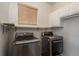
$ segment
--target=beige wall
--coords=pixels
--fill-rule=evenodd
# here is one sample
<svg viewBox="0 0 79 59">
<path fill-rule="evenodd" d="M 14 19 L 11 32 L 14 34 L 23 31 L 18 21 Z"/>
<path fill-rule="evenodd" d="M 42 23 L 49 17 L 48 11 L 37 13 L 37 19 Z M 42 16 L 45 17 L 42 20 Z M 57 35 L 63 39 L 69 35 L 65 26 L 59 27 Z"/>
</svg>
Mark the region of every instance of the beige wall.
<svg viewBox="0 0 79 59">
<path fill-rule="evenodd" d="M 67 6 L 73 2 L 56 2 L 56 3 L 52 5 L 52 11 L 55 11 L 64 7 Z"/>
</svg>

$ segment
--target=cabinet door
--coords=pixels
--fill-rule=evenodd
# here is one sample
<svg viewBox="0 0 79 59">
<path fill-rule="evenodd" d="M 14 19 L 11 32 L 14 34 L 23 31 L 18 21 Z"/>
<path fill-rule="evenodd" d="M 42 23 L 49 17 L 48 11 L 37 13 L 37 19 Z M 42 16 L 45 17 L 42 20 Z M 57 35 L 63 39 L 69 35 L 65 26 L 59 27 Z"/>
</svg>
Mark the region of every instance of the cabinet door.
<svg viewBox="0 0 79 59">
<path fill-rule="evenodd" d="M 0 23 L 8 23 L 9 22 L 8 17 L 9 19 L 9 14 L 8 16 L 9 12 L 9 3 L 7 2 L 5 3 L 1 2 L 0 5 Z"/>
</svg>

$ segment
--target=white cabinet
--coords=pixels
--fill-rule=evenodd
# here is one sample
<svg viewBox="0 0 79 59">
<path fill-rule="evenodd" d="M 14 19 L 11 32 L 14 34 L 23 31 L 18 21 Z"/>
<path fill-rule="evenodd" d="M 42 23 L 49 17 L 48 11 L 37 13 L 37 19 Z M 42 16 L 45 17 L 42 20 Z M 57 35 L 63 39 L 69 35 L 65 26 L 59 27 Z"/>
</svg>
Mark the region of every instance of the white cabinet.
<svg viewBox="0 0 79 59">
<path fill-rule="evenodd" d="M 56 11 L 51 13 L 49 16 L 49 26 L 52 27 L 58 27 L 62 26 L 61 23 L 61 18 L 65 16 L 72 15 L 78 13 L 79 13 L 79 3 L 73 3 L 61 9 L 57 10 Z"/>
<path fill-rule="evenodd" d="M 18 7 L 17 2 L 12 3 L 14 2 L 10 2 L 9 5 L 9 23 L 14 23 L 16 26 L 18 22 Z"/>
<path fill-rule="evenodd" d="M 4 3 L 6 2 L 1 2 L 0 5 L 0 23 L 12 23 L 16 24 L 17 18 L 17 11 L 18 7 L 17 9 L 17 3 L 10 3 L 8 2 Z"/>
<path fill-rule="evenodd" d="M 8 22 L 9 12 L 9 3 L 8 2 L 4 3 L 5 2 L 0 2 L 0 23 L 7 23 Z"/>
</svg>

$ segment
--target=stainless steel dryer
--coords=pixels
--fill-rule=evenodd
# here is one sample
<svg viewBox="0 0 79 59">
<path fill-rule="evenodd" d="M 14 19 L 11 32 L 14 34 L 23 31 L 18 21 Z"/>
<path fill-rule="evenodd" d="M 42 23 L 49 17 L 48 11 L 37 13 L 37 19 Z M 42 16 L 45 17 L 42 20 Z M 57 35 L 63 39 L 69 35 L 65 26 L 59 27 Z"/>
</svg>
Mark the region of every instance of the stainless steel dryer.
<svg viewBox="0 0 79 59">
<path fill-rule="evenodd" d="M 54 35 L 53 32 L 43 32 L 42 35 L 42 50 L 41 48 L 42 52 L 42 54 L 41 52 L 42 56 L 54 56 L 61 55 L 63 52 L 63 37 L 62 36 Z"/>
</svg>

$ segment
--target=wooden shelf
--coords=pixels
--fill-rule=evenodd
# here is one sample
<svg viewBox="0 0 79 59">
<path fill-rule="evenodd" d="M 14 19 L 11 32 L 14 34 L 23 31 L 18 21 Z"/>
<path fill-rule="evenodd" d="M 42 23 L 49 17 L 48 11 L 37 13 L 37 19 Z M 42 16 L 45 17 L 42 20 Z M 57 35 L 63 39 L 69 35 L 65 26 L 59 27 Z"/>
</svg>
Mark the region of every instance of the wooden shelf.
<svg viewBox="0 0 79 59">
<path fill-rule="evenodd" d="M 59 27 L 60 26 L 56 27 L 58 26 L 55 27 L 43 27 L 31 26 L 21 26 L 19 25 L 14 27 L 19 28 L 24 28 L 35 29 L 50 29 L 61 28 L 65 28 L 61 26 Z"/>
</svg>

